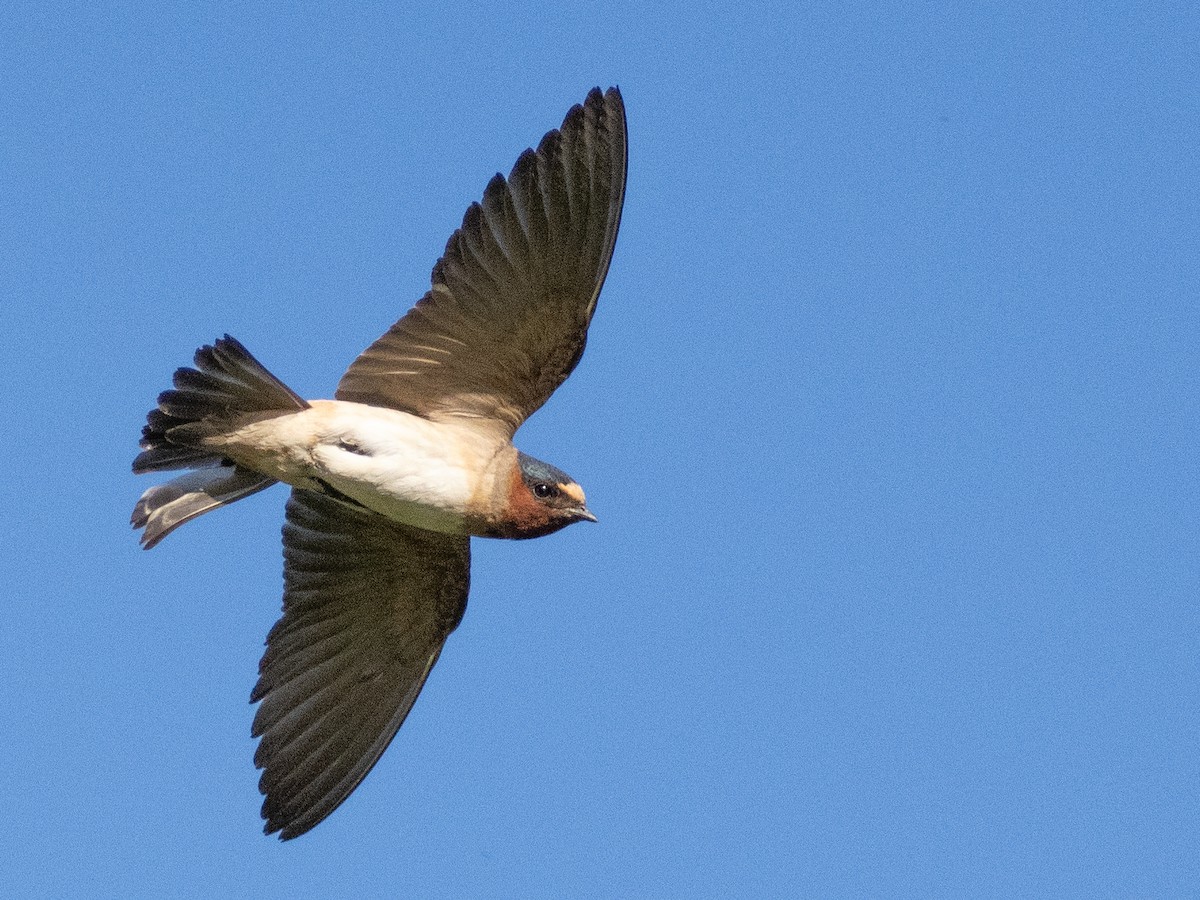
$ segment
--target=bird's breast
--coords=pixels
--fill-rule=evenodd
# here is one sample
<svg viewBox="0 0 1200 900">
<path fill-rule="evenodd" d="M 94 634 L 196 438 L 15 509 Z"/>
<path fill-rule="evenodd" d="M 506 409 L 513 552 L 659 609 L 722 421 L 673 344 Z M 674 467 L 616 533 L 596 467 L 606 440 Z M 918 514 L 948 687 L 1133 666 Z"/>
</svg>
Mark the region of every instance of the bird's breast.
<svg viewBox="0 0 1200 900">
<path fill-rule="evenodd" d="M 494 494 L 496 458 L 512 445 L 483 429 L 470 428 L 469 424 L 435 422 L 404 412 L 350 402 L 313 400 L 309 409 L 254 425 L 257 433 L 250 437 L 255 449 L 253 467 L 295 486 L 340 494 L 388 518 L 428 530 L 458 534 L 469 533 Z"/>
</svg>

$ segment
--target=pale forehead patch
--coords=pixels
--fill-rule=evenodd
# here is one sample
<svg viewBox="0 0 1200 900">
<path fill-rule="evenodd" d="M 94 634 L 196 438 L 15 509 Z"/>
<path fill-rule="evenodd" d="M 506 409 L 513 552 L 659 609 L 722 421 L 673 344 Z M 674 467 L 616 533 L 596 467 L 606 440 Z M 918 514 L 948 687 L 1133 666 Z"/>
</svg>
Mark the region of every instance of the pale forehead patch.
<svg viewBox="0 0 1200 900">
<path fill-rule="evenodd" d="M 567 496 L 576 503 L 581 504 L 585 504 L 585 496 L 581 487 L 575 483 L 560 483 L 558 486 L 561 492 Z"/>
</svg>

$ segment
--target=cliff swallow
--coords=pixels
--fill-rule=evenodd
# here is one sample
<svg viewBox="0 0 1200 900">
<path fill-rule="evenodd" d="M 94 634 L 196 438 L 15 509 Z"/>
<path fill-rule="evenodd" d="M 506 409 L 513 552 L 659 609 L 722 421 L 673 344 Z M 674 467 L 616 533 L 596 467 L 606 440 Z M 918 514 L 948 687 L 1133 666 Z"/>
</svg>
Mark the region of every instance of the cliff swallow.
<svg viewBox="0 0 1200 900">
<path fill-rule="evenodd" d="M 564 472 L 515 449 L 512 436 L 576 367 L 612 255 L 623 203 L 627 159 L 626 124 L 620 92 L 594 89 L 533 149 L 522 152 L 507 179 L 497 174 L 469 210 L 434 268 L 430 292 L 350 365 L 331 400 L 306 400 L 295 394 L 228 335 L 196 351 L 194 368 L 181 368 L 148 415 L 133 472 L 187 469 L 188 473 L 145 491 L 131 516 L 146 549 L 194 517 L 283 481 L 292 487 L 283 530 L 284 578 L 283 616 L 270 631 L 251 701 L 259 703 L 253 725 L 266 831 L 290 840 L 314 827 L 347 798 L 379 758 L 407 716 L 444 644 L 463 616 L 468 594 L 470 537 L 528 538 L 546 535 L 580 520 L 595 521 L 580 486 Z"/>
</svg>

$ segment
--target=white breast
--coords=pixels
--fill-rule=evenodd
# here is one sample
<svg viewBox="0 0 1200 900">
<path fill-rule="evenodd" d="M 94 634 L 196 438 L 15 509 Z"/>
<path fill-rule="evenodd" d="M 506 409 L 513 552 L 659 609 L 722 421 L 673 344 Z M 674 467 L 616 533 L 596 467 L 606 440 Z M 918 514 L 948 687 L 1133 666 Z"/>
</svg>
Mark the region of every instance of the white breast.
<svg viewBox="0 0 1200 900">
<path fill-rule="evenodd" d="M 464 533 L 470 504 L 480 488 L 480 478 L 504 443 L 491 436 L 463 426 L 436 422 L 394 410 L 340 401 L 313 401 L 310 409 L 246 426 L 227 436 L 225 445 L 237 460 L 296 486 L 319 490 L 321 481 L 378 513 L 410 525 L 449 533 Z"/>
</svg>

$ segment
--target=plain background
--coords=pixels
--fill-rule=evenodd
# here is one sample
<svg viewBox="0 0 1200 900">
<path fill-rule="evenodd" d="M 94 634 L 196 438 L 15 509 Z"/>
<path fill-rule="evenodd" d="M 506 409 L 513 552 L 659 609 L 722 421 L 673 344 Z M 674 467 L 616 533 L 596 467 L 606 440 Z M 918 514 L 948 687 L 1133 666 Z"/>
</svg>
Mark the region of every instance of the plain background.
<svg viewBox="0 0 1200 900">
<path fill-rule="evenodd" d="M 1200 213 L 1200 16 L 1194 3 L 554 3 L 280 4 L 29 4 L 8 12 L 0 40 L 0 376 L 5 391 L 0 724 L 4 732 L 0 882 L 10 896 L 827 897 L 1196 896 L 1200 823 L 1197 398 Z M 427 289 L 430 268 L 470 202 L 593 86 L 617 83 L 628 103 L 631 150 L 627 204 L 614 262 L 580 369 L 518 436 L 519 446 L 580 479 L 600 521 L 531 543 L 476 542 L 471 604 L 400 736 L 351 800 L 312 833 L 287 845 L 261 836 L 248 700 L 264 635 L 279 611 L 282 488 L 197 521 L 144 554 L 126 520 L 147 480 L 128 473 L 145 412 L 198 345 L 230 331 L 301 394 L 328 397 L 345 366 Z"/>
</svg>

